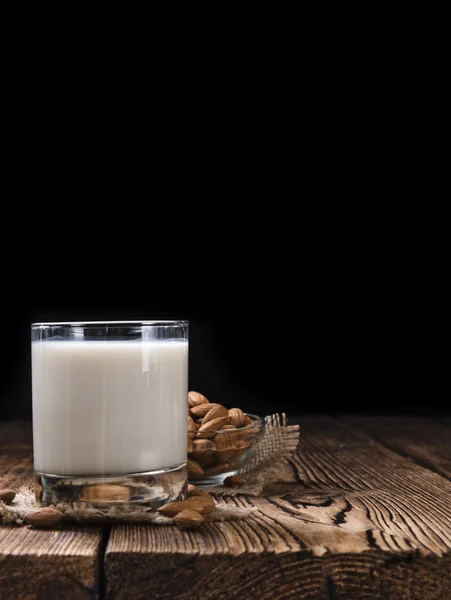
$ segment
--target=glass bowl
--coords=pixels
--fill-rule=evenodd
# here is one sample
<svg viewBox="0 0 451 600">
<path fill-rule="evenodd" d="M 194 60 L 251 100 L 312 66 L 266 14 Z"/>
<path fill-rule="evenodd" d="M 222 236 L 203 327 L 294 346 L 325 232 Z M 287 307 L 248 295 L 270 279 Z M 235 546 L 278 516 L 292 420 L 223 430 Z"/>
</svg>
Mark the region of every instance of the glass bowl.
<svg viewBox="0 0 451 600">
<path fill-rule="evenodd" d="M 188 442 L 188 482 L 200 487 L 221 484 L 225 478 L 239 473 L 240 469 L 246 465 L 255 452 L 257 442 L 262 438 L 265 428 L 265 422 L 262 417 L 247 413 L 243 413 L 254 422 L 246 427 L 237 428 L 227 425 L 221 429 L 202 432 L 202 436 Z"/>
</svg>

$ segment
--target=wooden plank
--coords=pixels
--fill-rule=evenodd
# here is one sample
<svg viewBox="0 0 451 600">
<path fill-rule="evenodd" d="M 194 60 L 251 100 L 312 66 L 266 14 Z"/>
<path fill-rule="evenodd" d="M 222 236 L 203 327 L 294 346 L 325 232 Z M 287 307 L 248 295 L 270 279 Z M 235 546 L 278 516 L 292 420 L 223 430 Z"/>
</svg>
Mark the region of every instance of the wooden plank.
<svg viewBox="0 0 451 600">
<path fill-rule="evenodd" d="M 276 495 L 262 498 L 240 496 L 225 501 L 257 509 L 247 520 L 207 524 L 195 532 L 180 532 L 176 527 L 128 526 L 113 527 L 105 555 L 106 599 L 113 600 L 128 598 L 187 599 L 257 598 L 261 599 L 368 598 L 384 600 L 417 599 L 449 600 L 451 596 L 451 482 L 392 452 L 370 438 L 332 419 L 322 418 L 301 419 L 301 441 L 297 455 L 291 461 L 292 477 L 285 471 Z"/>
<path fill-rule="evenodd" d="M 203 531 L 180 534 L 176 528 L 136 527 L 121 526 L 115 529 L 106 558 L 106 571 L 107 599 L 144 598 L 228 599 L 251 598 L 267 600 L 292 599 L 362 598 L 369 597 L 384 600 L 416 599 L 449 600 L 451 590 L 448 579 L 451 563 L 450 554 L 444 558 L 420 556 L 415 558 L 414 569 L 409 562 L 401 560 L 393 553 L 372 550 L 360 553 L 329 553 L 319 558 L 303 548 L 286 526 L 281 528 L 269 519 L 260 518 L 247 523 L 239 522 L 208 525 Z"/>
<path fill-rule="evenodd" d="M 98 527 L 69 527 L 40 530 L 24 527 L 0 526 L 0 600 L 59 599 L 89 600 L 98 596 L 97 572 L 102 544 L 102 530 Z M 32 447 L 31 427 L 29 423 L 0 424 L 0 489 L 5 488 L 19 489 L 22 484 L 29 483 L 33 476 Z"/>
<path fill-rule="evenodd" d="M 419 464 L 435 471 L 451 480 L 451 428 L 444 426 L 436 420 L 431 418 L 378 416 L 370 417 L 353 417 L 344 417 L 344 421 L 349 423 L 368 432 L 374 439 L 380 442 L 385 446 L 405 456 L 410 456 Z"/>
<path fill-rule="evenodd" d="M 23 482 L 27 476 L 33 475 L 32 454 L 32 439 L 31 424 L 28 422 L 14 422 L 0 423 L 0 489 L 9 487 L 9 482 L 12 482 L 14 476 L 14 485 Z M 26 473 L 20 482 L 15 478 L 22 473 Z"/>
<path fill-rule="evenodd" d="M 385 534 L 381 537 L 397 539 L 403 551 L 402 539 L 409 540 L 406 545 L 424 554 L 440 554 L 451 550 L 451 483 L 439 475 L 414 463 L 411 459 L 405 458 L 387 449 L 367 435 L 335 420 L 323 418 L 306 418 L 302 427 L 300 450 L 292 461 L 301 483 L 318 487 L 319 497 L 325 489 L 331 497 L 338 496 L 355 502 L 360 511 L 355 515 L 361 523 L 364 513 L 375 524 L 374 535 L 379 530 Z M 352 522 L 352 508 L 345 511 L 346 523 Z M 382 550 L 390 550 L 390 545 L 382 540 L 377 541 Z"/>
<path fill-rule="evenodd" d="M 30 599 L 39 598 L 88 600 L 97 597 L 97 584 L 96 579 L 98 555 L 101 541 L 100 529 L 87 527 L 44 530 L 34 530 L 24 527 L 18 528 L 0 527 L 0 599 L 5 600 Z"/>
</svg>

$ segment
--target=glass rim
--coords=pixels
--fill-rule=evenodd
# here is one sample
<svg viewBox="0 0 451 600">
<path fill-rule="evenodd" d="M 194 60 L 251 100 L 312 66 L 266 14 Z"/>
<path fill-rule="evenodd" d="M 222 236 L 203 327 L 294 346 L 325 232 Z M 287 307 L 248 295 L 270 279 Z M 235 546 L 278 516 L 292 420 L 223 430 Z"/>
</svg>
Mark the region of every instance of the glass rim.
<svg viewBox="0 0 451 600">
<path fill-rule="evenodd" d="M 123 320 L 112 320 L 110 321 L 77 321 L 55 322 L 37 322 L 31 323 L 31 329 L 36 329 L 50 327 L 119 327 L 123 328 L 141 326 L 164 327 L 187 326 L 190 322 L 186 320 Z"/>
</svg>

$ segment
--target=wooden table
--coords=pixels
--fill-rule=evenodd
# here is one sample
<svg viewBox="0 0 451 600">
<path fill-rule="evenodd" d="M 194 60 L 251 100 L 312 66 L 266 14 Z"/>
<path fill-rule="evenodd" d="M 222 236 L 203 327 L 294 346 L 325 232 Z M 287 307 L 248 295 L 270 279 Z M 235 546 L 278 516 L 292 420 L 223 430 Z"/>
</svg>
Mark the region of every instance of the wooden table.
<svg viewBox="0 0 451 600">
<path fill-rule="evenodd" d="M 264 498 L 239 496 L 227 501 L 258 508 L 248 520 L 210 523 L 193 532 L 181 532 L 175 527 L 140 526 L 70 527 L 41 530 L 0 526 L 0 600 L 37 598 L 46 600 L 106 598 L 110 600 L 171 599 L 326 599 L 451 600 L 451 420 L 411 418 L 300 417 L 301 439 L 297 455 L 281 470 L 279 481 L 266 490 Z M 28 423 L 0 424 L 0 488 L 17 488 L 32 475 L 31 435 Z"/>
</svg>

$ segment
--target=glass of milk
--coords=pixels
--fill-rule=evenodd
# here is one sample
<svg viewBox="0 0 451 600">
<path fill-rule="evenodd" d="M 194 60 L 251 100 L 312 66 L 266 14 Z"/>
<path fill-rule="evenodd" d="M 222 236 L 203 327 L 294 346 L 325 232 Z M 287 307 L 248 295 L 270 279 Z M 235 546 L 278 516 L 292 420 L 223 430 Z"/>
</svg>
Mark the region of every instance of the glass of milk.
<svg viewBox="0 0 451 600">
<path fill-rule="evenodd" d="M 188 321 L 105 322 L 32 323 L 32 373 L 34 462 L 37 502 L 43 506 L 61 503 L 87 503 L 106 510 L 117 510 L 118 503 L 130 510 L 149 510 L 167 502 L 184 499 L 186 495 L 188 360 Z"/>
</svg>

